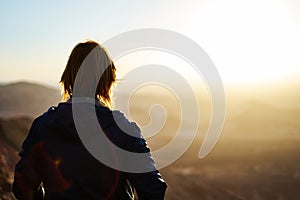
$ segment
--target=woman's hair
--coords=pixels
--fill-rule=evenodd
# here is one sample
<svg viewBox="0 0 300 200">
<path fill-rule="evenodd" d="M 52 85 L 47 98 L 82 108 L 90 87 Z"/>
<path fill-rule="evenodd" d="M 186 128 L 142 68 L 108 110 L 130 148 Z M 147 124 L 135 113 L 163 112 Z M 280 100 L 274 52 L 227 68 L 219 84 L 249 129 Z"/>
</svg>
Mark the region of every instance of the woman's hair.
<svg viewBox="0 0 300 200">
<path fill-rule="evenodd" d="M 98 46 L 102 49 L 107 57 L 110 61 L 108 66 L 103 73 L 98 83 L 96 91 L 95 98 L 99 101 L 103 103 L 107 106 L 111 106 L 110 89 L 112 85 L 116 80 L 115 70 L 116 70 L 113 62 L 109 56 L 107 52 L 101 45 L 94 41 L 89 41 L 77 44 L 72 51 L 68 61 L 65 69 L 62 75 L 60 82 L 63 85 L 64 95 L 63 99 L 65 100 L 72 97 L 72 94 L 77 73 L 80 67 L 84 60 L 93 49 Z"/>
</svg>

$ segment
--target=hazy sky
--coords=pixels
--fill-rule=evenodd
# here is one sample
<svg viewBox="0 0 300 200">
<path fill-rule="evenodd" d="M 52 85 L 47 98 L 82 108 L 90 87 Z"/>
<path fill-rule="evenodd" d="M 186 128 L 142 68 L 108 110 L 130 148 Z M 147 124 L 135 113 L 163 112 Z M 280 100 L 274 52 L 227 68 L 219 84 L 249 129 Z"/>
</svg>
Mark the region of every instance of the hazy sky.
<svg viewBox="0 0 300 200">
<path fill-rule="evenodd" d="M 0 50 L 1 55 L 0 64 L 0 82 L 26 80 L 53 85 L 58 82 L 71 50 L 75 44 L 86 39 L 93 39 L 102 42 L 122 32 L 147 27 L 168 29 L 182 33 L 198 43 L 211 57 L 219 71 L 222 78 L 225 82 L 266 81 L 276 78 L 285 77 L 300 72 L 300 13 L 300 3 L 295 0 L 253 0 L 249 1 L 235 0 L 224 1 L 220 0 L 187 0 L 183 1 L 179 0 L 151 1 L 147 0 L 131 1 L 69 1 L 0 1 L 0 23 L 1 27 L 0 36 L 1 45 Z"/>
</svg>

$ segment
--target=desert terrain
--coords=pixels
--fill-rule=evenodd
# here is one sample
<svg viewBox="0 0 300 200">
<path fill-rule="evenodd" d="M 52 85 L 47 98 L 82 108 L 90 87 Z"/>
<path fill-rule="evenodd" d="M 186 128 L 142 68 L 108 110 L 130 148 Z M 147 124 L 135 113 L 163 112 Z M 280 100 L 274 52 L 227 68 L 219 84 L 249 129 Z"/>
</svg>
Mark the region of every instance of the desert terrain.
<svg viewBox="0 0 300 200">
<path fill-rule="evenodd" d="M 198 154 L 210 121 L 212 105 L 207 91 L 203 91 L 197 94 L 198 110 L 201 115 L 196 137 L 192 144 L 180 158 L 166 168 L 160 170 L 168 185 L 166 199 L 189 199 L 193 200 L 201 199 L 244 200 L 248 199 L 255 200 L 268 199 L 273 200 L 300 199 L 300 81 L 296 76 L 289 79 L 281 80 L 273 83 L 233 86 L 225 86 L 226 100 L 226 118 L 223 130 L 219 140 L 211 153 L 203 159 L 199 159 Z M 0 86 L 0 200 L 13 199 L 10 185 L 13 179 L 13 168 L 18 159 L 17 154 L 23 141 L 34 118 L 45 111 L 51 106 L 57 104 L 60 100 L 60 94 L 59 90 L 39 85 L 22 82 Z M 158 89 L 145 88 L 143 92 L 138 92 L 129 101 L 130 118 L 138 123 L 142 128 L 152 120 L 148 112 L 151 105 L 156 104 L 162 105 L 167 113 L 167 117 L 164 125 L 156 136 L 147 138 L 150 148 L 155 151 L 171 141 L 180 125 L 180 104 L 189 104 L 189 97 L 179 102 L 173 95 Z M 159 113 L 152 113 L 152 118 L 161 118 Z M 119 102 L 123 102 L 122 93 L 113 96 L 120 98 Z M 187 118 L 184 122 L 190 123 L 192 119 Z"/>
</svg>

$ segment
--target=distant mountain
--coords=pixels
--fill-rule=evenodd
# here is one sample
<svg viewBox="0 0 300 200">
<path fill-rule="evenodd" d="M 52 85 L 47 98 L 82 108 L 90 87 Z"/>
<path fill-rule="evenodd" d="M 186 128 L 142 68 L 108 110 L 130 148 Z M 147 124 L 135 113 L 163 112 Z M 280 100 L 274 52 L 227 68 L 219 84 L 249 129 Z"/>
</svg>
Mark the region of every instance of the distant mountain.
<svg viewBox="0 0 300 200">
<path fill-rule="evenodd" d="M 41 85 L 37 84 L 30 83 L 24 82 L 15 83 L 4 85 L 0 85 L 0 116 L 11 116 L 17 114 L 24 114 L 36 117 L 46 111 L 50 106 L 55 105 L 59 102 L 61 98 L 60 91 L 56 89 Z"/>
</svg>

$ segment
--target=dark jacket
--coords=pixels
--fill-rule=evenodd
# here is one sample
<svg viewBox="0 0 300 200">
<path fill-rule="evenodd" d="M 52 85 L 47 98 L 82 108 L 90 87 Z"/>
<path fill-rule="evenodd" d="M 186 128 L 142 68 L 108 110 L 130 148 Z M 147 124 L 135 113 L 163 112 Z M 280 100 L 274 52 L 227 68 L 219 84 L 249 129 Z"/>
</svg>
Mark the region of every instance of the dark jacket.
<svg viewBox="0 0 300 200">
<path fill-rule="evenodd" d="M 139 199 L 153 199 L 155 200 L 164 199 L 164 194 L 167 186 L 157 170 L 145 173 L 127 173 L 113 169 L 101 163 L 90 154 L 81 141 L 76 130 L 72 113 L 72 103 L 61 103 L 56 107 L 51 107 L 46 113 L 35 119 L 29 133 L 22 146 L 22 150 L 19 154 L 21 158 L 17 164 L 15 170 L 15 177 L 13 185 L 13 192 L 17 199 L 32 199 L 32 194 L 36 194 L 39 187 L 42 185 L 44 189 L 44 198 L 48 200 L 87 199 L 133 199 L 133 190 L 135 189 Z M 98 120 L 106 136 L 115 144 L 121 148 L 134 152 L 150 152 L 145 140 L 141 137 L 130 136 L 120 129 L 114 119 L 113 112 L 134 131 L 140 133 L 140 131 L 136 124 L 127 120 L 121 112 L 117 111 L 112 111 L 108 108 L 99 105 L 95 105 Z M 148 164 L 154 164 L 153 160 L 150 156 L 152 163 Z"/>
</svg>

